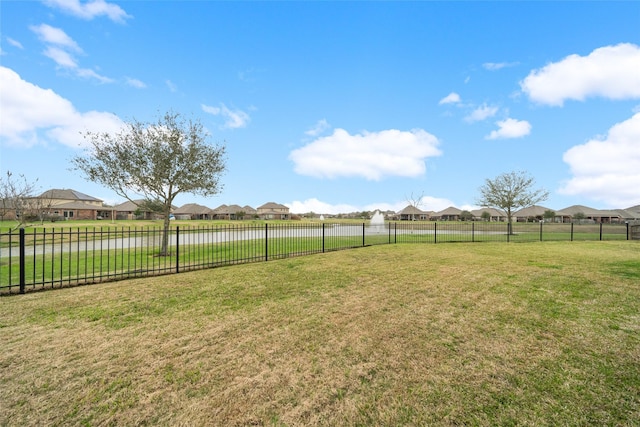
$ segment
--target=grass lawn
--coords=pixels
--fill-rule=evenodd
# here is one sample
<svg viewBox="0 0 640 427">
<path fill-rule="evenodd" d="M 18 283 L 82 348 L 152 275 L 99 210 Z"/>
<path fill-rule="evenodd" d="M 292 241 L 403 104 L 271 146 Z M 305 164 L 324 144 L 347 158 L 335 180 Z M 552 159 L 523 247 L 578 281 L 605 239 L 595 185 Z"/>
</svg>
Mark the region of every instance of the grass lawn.
<svg viewBox="0 0 640 427">
<path fill-rule="evenodd" d="M 289 425 L 525 425 L 640 426 L 640 243 L 611 241 L 607 242 L 564 242 L 385 245 L 158 277 L 132 280 L 0 298 L 0 425 Z"/>
</svg>

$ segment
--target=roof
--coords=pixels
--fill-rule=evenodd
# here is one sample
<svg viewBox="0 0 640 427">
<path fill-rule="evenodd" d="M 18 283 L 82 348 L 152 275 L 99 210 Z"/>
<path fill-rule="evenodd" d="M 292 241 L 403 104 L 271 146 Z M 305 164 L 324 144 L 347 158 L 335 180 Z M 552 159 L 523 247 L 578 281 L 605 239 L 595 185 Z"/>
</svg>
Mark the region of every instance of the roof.
<svg viewBox="0 0 640 427">
<path fill-rule="evenodd" d="M 48 209 L 51 210 L 71 209 L 76 210 L 102 210 L 100 211 L 108 210 L 106 208 L 92 204 L 85 203 L 81 201 L 76 201 L 54 205 L 49 207 Z"/>
<path fill-rule="evenodd" d="M 572 216 L 578 213 L 582 213 L 586 215 L 596 214 L 596 215 L 600 213 L 600 211 L 596 209 L 581 205 L 574 205 L 555 212 L 560 215 L 568 215 Z"/>
<path fill-rule="evenodd" d="M 174 214 L 207 214 L 212 212 L 211 208 L 198 204 L 194 203 L 190 203 L 184 205 L 179 208 L 174 210 Z"/>
<path fill-rule="evenodd" d="M 102 200 L 85 194 L 75 190 L 71 189 L 51 189 L 42 193 L 38 198 L 49 199 L 67 200 L 84 201 L 99 202 L 103 202 Z"/>
<path fill-rule="evenodd" d="M 273 202 L 268 202 L 264 204 L 261 206 L 257 208 L 259 209 L 287 209 L 288 211 L 288 207 L 284 205 Z"/>
<path fill-rule="evenodd" d="M 477 217 L 482 217 L 483 212 L 488 212 L 491 217 L 505 217 L 506 215 L 505 213 L 499 210 L 494 208 L 490 208 L 486 207 L 471 211 L 472 215 L 476 216 Z"/>
<path fill-rule="evenodd" d="M 517 217 L 531 217 L 544 216 L 546 211 L 554 211 L 546 207 L 537 205 L 533 205 L 516 211 L 513 215 Z"/>
<path fill-rule="evenodd" d="M 454 215 L 460 215 L 463 211 L 459 209 L 454 207 L 449 207 L 436 213 L 435 216 Z"/>
<path fill-rule="evenodd" d="M 409 205 L 399 212 L 398 213 L 398 214 L 403 215 L 424 215 L 428 213 L 424 211 L 423 211 L 416 207 L 412 205 Z"/>
</svg>

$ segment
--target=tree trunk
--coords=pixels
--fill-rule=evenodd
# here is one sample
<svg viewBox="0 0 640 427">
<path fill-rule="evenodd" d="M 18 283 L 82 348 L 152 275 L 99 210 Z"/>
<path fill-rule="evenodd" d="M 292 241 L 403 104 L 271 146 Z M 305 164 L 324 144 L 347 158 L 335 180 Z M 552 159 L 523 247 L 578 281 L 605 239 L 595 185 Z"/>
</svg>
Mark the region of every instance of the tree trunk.
<svg viewBox="0 0 640 427">
<path fill-rule="evenodd" d="M 161 250 L 159 256 L 170 256 L 169 247 L 169 238 L 170 222 L 171 204 L 169 203 L 165 205 L 164 212 L 163 230 L 162 237 Z"/>
</svg>

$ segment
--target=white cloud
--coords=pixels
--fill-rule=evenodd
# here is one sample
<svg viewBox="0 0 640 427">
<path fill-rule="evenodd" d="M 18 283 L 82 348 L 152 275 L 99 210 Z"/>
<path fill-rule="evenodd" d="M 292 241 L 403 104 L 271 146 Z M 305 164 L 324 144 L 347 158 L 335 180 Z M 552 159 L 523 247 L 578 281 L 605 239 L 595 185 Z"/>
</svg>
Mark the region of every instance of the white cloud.
<svg viewBox="0 0 640 427">
<path fill-rule="evenodd" d="M 496 122 L 500 129 L 491 132 L 485 139 L 504 139 L 519 138 L 530 134 L 531 128 L 531 124 L 527 121 L 508 118 L 504 120 Z"/>
<path fill-rule="evenodd" d="M 18 41 L 12 38 L 8 37 L 6 37 L 7 42 L 11 45 L 20 49 L 24 49 L 22 44 Z"/>
<path fill-rule="evenodd" d="M 27 147 L 38 143 L 55 142 L 76 148 L 87 143 L 80 133 L 88 130 L 94 132 L 112 132 L 121 128 L 123 124 L 119 118 L 111 113 L 92 111 L 83 113 L 76 110 L 69 100 L 62 97 L 51 90 L 41 88 L 24 80 L 11 69 L 0 66 L 0 109 L 3 115 L 3 119 L 0 123 L 0 137 L 9 144 Z"/>
<path fill-rule="evenodd" d="M 30 29 L 37 34 L 40 40 L 44 42 L 47 46 L 43 54 L 51 59 L 61 68 L 72 71 L 78 77 L 97 80 L 101 83 L 112 83 L 113 79 L 101 75 L 93 70 L 85 68 L 80 68 L 75 57 L 71 53 L 84 53 L 78 44 L 62 30 L 45 24 L 35 26 L 31 26 Z"/>
<path fill-rule="evenodd" d="M 126 79 L 126 84 L 130 86 L 135 88 L 142 89 L 147 87 L 145 83 L 137 79 L 128 77 Z"/>
<path fill-rule="evenodd" d="M 407 206 L 409 202 L 405 200 L 398 201 L 393 203 L 381 202 L 368 204 L 363 206 L 359 206 L 347 204 L 332 204 L 320 201 L 316 198 L 310 198 L 303 201 L 294 201 L 290 203 L 285 203 L 292 213 L 301 214 L 311 212 L 318 214 L 330 214 L 332 215 L 366 211 L 376 211 L 374 210 L 399 212 Z M 439 211 L 451 206 L 455 206 L 451 200 L 424 196 L 419 208 L 426 211 Z"/>
<path fill-rule="evenodd" d="M 469 123 L 486 120 L 488 118 L 495 116 L 498 110 L 498 107 L 490 106 L 483 104 L 466 117 L 465 116 L 465 121 L 469 122 Z"/>
<path fill-rule="evenodd" d="M 321 119 L 310 129 L 305 132 L 305 134 L 313 137 L 317 137 L 325 131 L 331 128 L 330 124 L 328 123 L 326 119 Z"/>
<path fill-rule="evenodd" d="M 580 195 L 604 202 L 614 207 L 623 208 L 640 203 L 640 113 L 636 113 L 629 119 L 613 126 L 605 137 L 595 138 L 584 144 L 574 146 L 564 153 L 563 160 L 569 165 L 572 177 L 559 191 L 564 194 Z"/>
<path fill-rule="evenodd" d="M 82 19 L 89 20 L 99 16 L 105 16 L 114 22 L 123 23 L 126 19 L 131 18 L 121 7 L 115 4 L 107 2 L 103 0 L 93 0 L 82 3 L 80 0 L 44 0 L 45 4 L 51 7 L 57 8 L 65 12 Z"/>
<path fill-rule="evenodd" d="M 481 65 L 486 69 L 492 71 L 496 71 L 501 69 L 504 68 L 516 66 L 520 63 L 516 62 L 508 62 L 496 63 L 488 62 Z"/>
<path fill-rule="evenodd" d="M 246 127 L 250 119 L 249 115 L 245 112 L 240 110 L 230 110 L 224 103 L 220 103 L 220 107 L 215 107 L 202 104 L 201 106 L 202 110 L 213 115 L 222 117 L 226 120 L 222 128 L 233 129 Z"/>
<path fill-rule="evenodd" d="M 640 46 L 626 43 L 613 46 L 607 46 L 596 49 L 587 56 L 571 55 L 558 62 L 549 64 L 540 69 L 531 71 L 529 75 L 520 83 L 521 88 L 533 101 L 554 106 L 562 106 L 565 100 L 572 99 L 581 101 L 588 97 L 597 96 L 612 99 L 631 99 L 640 98 Z"/>
<path fill-rule="evenodd" d="M 439 142 L 436 137 L 419 128 L 411 131 L 388 130 L 351 135 L 345 129 L 335 129 L 332 135 L 319 138 L 301 148 L 292 151 L 288 157 L 295 163 L 294 170 L 299 174 L 322 178 L 351 177 L 362 177 L 369 180 L 379 180 L 386 176 L 416 177 L 424 174 L 426 169 L 424 161 L 427 157 L 439 156 L 441 152 L 437 147 Z"/>
<path fill-rule="evenodd" d="M 33 25 L 29 27 L 38 37 L 42 41 L 47 44 L 59 46 L 80 53 L 82 50 L 77 43 L 60 28 L 56 28 L 46 24 L 41 24 L 39 25 Z"/>
<path fill-rule="evenodd" d="M 50 46 L 42 53 L 46 56 L 51 59 L 60 67 L 70 69 L 74 69 L 78 67 L 77 63 L 75 59 L 71 54 L 64 50 L 54 46 Z"/>
<path fill-rule="evenodd" d="M 439 105 L 460 103 L 461 101 L 460 95 L 454 92 L 451 92 L 450 94 L 443 98 L 439 101 Z"/>
<path fill-rule="evenodd" d="M 177 85 L 175 84 L 170 80 L 166 80 L 165 83 L 170 91 L 175 94 L 178 90 Z"/>
</svg>

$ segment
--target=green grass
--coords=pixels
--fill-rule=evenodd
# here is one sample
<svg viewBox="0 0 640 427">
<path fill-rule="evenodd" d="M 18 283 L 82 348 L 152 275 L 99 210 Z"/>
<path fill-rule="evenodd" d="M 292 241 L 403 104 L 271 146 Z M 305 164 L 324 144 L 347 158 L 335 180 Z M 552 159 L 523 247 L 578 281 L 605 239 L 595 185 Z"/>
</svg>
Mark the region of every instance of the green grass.
<svg viewBox="0 0 640 427">
<path fill-rule="evenodd" d="M 640 420 L 640 246 L 635 242 L 538 242 L 517 244 L 495 243 L 459 245 L 385 245 L 172 275 L 0 298 L 0 425 L 482 425 L 525 425 L 632 426 Z"/>
</svg>

